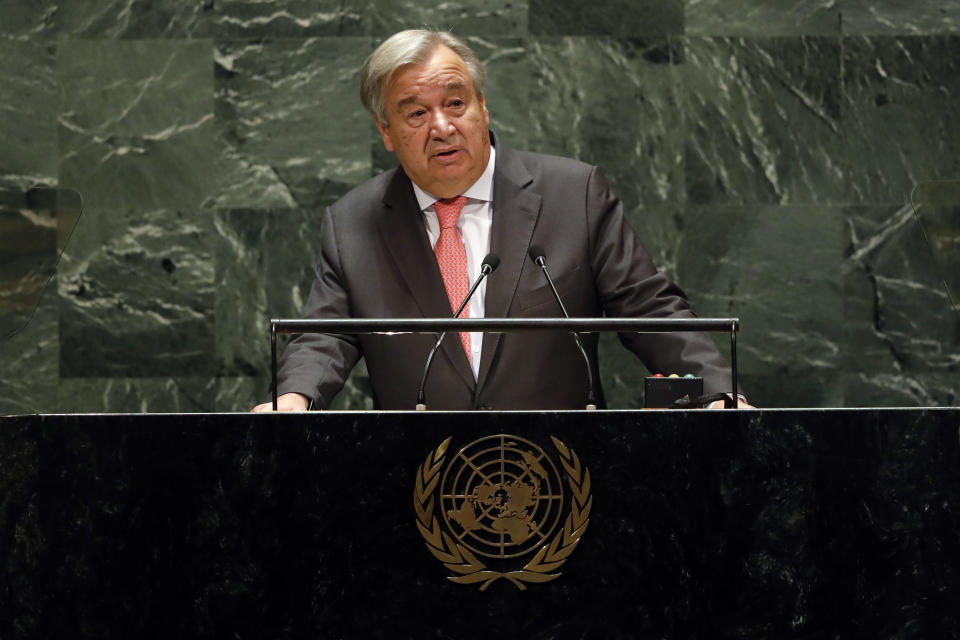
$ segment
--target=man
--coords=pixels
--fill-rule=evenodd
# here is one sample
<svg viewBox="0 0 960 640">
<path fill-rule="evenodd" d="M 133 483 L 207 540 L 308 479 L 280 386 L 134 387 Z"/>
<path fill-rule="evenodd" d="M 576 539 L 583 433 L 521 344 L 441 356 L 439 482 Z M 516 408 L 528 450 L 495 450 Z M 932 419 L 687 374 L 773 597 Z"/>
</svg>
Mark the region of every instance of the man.
<svg viewBox="0 0 960 640">
<path fill-rule="evenodd" d="M 388 150 L 396 154 L 401 166 L 357 187 L 328 209 L 321 228 L 321 258 L 304 317 L 450 317 L 479 273 L 483 255 L 499 255 L 500 265 L 471 300 L 469 317 L 555 317 L 562 314 L 540 268 L 528 258 L 529 246 L 542 247 L 562 299 L 572 317 L 693 317 L 683 293 L 657 271 L 623 218 L 621 204 L 597 169 L 573 160 L 515 151 L 491 135 L 484 93 L 485 70 L 471 49 L 449 33 L 413 30 L 394 34 L 371 54 L 362 69 L 361 94 Z M 427 403 L 433 409 L 583 409 L 587 395 L 587 378 L 582 357 L 568 332 L 544 332 L 535 334 L 448 334 L 434 363 L 426 388 Z M 436 339 L 429 335 L 312 335 L 297 336 L 284 351 L 278 386 L 280 410 L 293 411 L 328 406 L 361 355 L 366 359 L 377 409 L 413 409 L 426 355 Z M 654 371 L 702 374 L 707 394 L 730 389 L 729 369 L 708 336 L 701 334 L 623 334 L 620 339 Z M 597 382 L 596 335 L 583 336 Z M 269 402 L 253 410 L 270 411 Z"/>
</svg>

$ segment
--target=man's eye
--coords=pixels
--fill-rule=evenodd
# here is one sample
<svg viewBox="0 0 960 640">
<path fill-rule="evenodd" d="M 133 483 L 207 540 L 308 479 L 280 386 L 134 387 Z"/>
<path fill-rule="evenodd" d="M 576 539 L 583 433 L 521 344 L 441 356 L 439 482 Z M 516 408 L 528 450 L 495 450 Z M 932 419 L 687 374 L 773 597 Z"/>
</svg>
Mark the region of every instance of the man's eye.
<svg viewBox="0 0 960 640">
<path fill-rule="evenodd" d="M 462 106 L 464 104 L 462 100 L 458 99 L 456 99 L 450 102 L 451 106 L 458 107 Z"/>
</svg>

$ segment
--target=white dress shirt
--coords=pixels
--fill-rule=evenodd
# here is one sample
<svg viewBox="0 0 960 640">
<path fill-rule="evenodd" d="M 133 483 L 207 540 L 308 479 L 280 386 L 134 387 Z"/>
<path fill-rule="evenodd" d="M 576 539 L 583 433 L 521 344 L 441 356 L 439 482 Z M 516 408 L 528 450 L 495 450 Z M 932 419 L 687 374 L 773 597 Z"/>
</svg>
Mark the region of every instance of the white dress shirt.
<svg viewBox="0 0 960 640">
<path fill-rule="evenodd" d="M 468 198 L 456 225 L 465 245 L 468 281 L 471 286 L 479 275 L 483 258 L 489 253 L 492 218 L 493 178 L 495 162 L 495 149 L 491 146 L 488 164 L 479 179 L 461 195 Z M 433 205 L 439 199 L 413 184 L 414 191 L 419 205 L 424 216 L 424 222 L 431 245 L 435 246 L 440 234 L 440 225 Z M 478 318 L 484 317 L 486 279 L 472 297 L 468 307 L 469 317 Z M 483 338 L 483 332 L 471 332 L 471 362 L 474 378 L 478 378 Z"/>
</svg>

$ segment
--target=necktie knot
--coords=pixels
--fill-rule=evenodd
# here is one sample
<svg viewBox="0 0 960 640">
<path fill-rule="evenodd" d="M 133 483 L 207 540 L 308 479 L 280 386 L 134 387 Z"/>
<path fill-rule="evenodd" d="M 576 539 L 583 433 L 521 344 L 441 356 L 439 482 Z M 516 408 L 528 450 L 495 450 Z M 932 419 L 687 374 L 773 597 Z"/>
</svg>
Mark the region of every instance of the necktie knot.
<svg viewBox="0 0 960 640">
<path fill-rule="evenodd" d="M 467 201 L 466 196 L 460 196 L 455 198 L 445 199 L 437 201 L 434 206 L 441 229 L 454 228 L 461 213 Z"/>
</svg>

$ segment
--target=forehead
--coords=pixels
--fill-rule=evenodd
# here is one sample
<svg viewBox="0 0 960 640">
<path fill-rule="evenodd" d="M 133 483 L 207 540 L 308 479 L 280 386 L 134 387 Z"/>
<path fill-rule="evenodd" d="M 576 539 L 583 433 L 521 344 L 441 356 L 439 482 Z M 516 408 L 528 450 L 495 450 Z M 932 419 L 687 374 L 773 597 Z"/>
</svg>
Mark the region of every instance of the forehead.
<svg viewBox="0 0 960 640">
<path fill-rule="evenodd" d="M 407 101 L 429 91 L 440 90 L 447 91 L 472 90 L 472 80 L 465 63 L 454 51 L 442 46 L 437 48 L 427 61 L 421 64 L 406 65 L 396 71 L 390 81 L 387 91 L 387 101 Z"/>
</svg>

